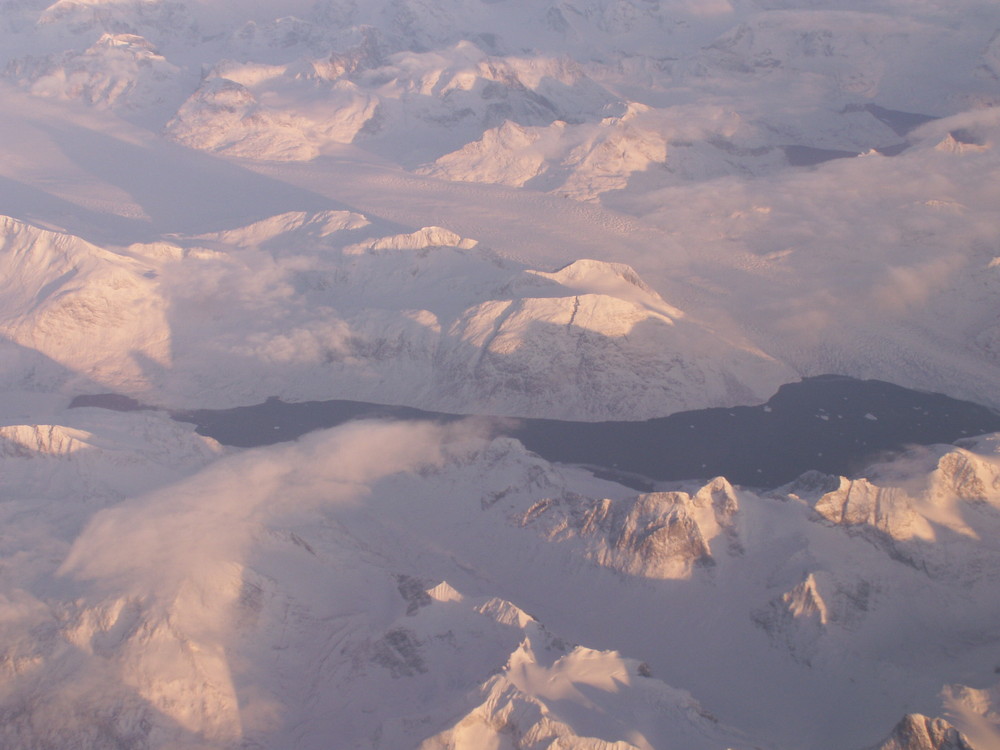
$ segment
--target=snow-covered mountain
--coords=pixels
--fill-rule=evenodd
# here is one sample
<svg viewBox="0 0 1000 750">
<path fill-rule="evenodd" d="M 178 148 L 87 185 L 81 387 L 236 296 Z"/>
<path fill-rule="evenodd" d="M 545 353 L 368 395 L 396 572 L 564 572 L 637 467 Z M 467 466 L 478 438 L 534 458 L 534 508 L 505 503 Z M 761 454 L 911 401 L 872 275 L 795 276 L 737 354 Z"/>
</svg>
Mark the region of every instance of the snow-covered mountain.
<svg viewBox="0 0 1000 750">
<path fill-rule="evenodd" d="M 884 491 L 913 498 L 887 533 L 877 517 L 830 522 L 834 478 L 810 477 L 767 497 L 730 486 L 725 480 L 641 495 L 574 469 L 549 465 L 508 438 L 489 439 L 476 424 L 357 423 L 306 437 L 300 443 L 229 454 L 162 416 L 54 409 L 56 427 L 4 427 L 5 547 L 5 743 L 11 747 L 56 746 L 67 737 L 85 737 L 93 747 L 287 747 L 363 746 L 472 748 L 518 736 L 521 743 L 633 747 L 873 746 L 913 709 L 963 720 L 953 706 L 960 682 L 989 683 L 994 663 L 983 659 L 996 642 L 985 636 L 996 617 L 996 489 L 1000 476 L 996 436 L 879 465 L 869 473 Z M 921 719 L 922 741 L 910 716 L 882 747 L 963 747 L 943 722 Z M 948 574 L 879 540 L 906 541 L 931 529 L 947 543 Z M 988 693 L 980 691 L 979 737 L 995 738 Z M 866 721 L 830 725 L 823 717 L 830 702 Z M 778 730 L 770 719 L 774 700 L 791 719 Z M 777 680 L 785 687 L 762 694 L 761 680 Z"/>
<path fill-rule="evenodd" d="M 71 235 L 51 233 L 9 218 L 3 222 L 5 283 L 0 288 L 0 307 L 13 313 L 1 328 L 9 342 L 44 355 L 60 368 L 15 361 L 3 374 L 8 384 L 63 385 L 80 392 L 99 386 L 166 406 L 201 406 L 204 392 L 215 392 L 214 406 L 253 403 L 275 395 L 291 400 L 349 398 L 390 402 L 454 412 L 592 419 L 634 419 L 687 409 L 764 401 L 791 373 L 746 342 L 726 340 L 666 302 L 626 265 L 581 259 L 555 272 L 539 271 L 507 260 L 450 231 L 430 226 L 413 233 L 383 236 L 358 213 L 282 214 L 239 229 L 157 243 L 136 243 L 112 253 Z M 220 359 L 234 365 L 220 370 Z"/>
<path fill-rule="evenodd" d="M 286 212 L 344 209 L 387 221 L 386 235 L 438 225 L 546 272 L 583 257 L 628 264 L 673 305 L 738 347 L 763 353 L 787 368 L 785 379 L 828 372 L 884 379 L 996 405 L 998 330 L 995 300 L 996 94 L 991 69 L 1000 21 L 990 3 L 848 6 L 821 3 L 555 2 L 525 7 L 483 1 L 259 4 L 233 12 L 214 2 L 8 3 L 5 81 L 31 96 L 19 97 L 8 127 L 7 215 L 116 246 L 238 227 Z M 218 160 L 174 156 L 163 140 L 231 159 L 263 176 L 219 173 Z M 158 172 L 170 190 L 143 189 L 129 164 Z M 718 400 L 718 386 L 710 397 L 668 398 L 655 413 Z M 252 185 L 265 197 L 247 204 L 221 197 Z M 113 225 L 80 211 L 92 205 L 117 217 Z M 72 143 L 89 138 L 85 156 L 74 160 Z M 55 184 L 45 176 L 54 169 L 74 176 Z M 39 126 L 63 118 L 67 127 Z"/>
<path fill-rule="evenodd" d="M 933 719 L 917 714 L 909 714 L 900 722 L 886 741 L 878 746 L 879 750 L 900 750 L 924 748 L 938 750 L 965 750 L 971 747 L 965 737 L 942 719 Z"/>
<path fill-rule="evenodd" d="M 838 477 L 810 471 L 779 489 L 754 491 L 725 476 L 628 488 L 580 467 L 552 464 L 495 430 L 494 416 L 633 421 L 706 407 L 762 404 L 783 384 L 823 372 L 878 379 L 1000 407 L 1000 162 L 1000 12 L 992 0 L 542 0 L 254 0 L 0 0 L 0 618 L 0 745 L 10 749 L 524 748 L 998 750 L 999 744 L 1000 435 L 908 450 Z M 105 392 L 183 410 L 342 398 L 479 416 L 445 423 L 361 421 L 257 450 L 226 448 L 157 412 L 66 408 L 73 396 Z"/>
</svg>

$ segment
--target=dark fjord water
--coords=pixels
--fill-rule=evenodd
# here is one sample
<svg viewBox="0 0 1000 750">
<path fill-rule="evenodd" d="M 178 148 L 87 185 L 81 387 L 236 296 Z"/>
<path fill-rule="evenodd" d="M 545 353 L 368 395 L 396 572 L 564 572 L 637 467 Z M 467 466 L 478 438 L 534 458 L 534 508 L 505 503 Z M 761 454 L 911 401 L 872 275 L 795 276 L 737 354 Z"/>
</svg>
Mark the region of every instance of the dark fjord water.
<svg viewBox="0 0 1000 750">
<path fill-rule="evenodd" d="M 1000 414 L 985 407 L 940 395 L 911 390 L 884 382 L 822 375 L 784 386 L 765 405 L 690 411 L 640 422 L 575 422 L 541 419 L 496 420 L 496 432 L 519 439 L 526 447 L 550 461 L 588 465 L 598 473 L 642 487 L 644 480 L 678 480 L 725 476 L 732 482 L 757 487 L 774 487 L 790 481 L 809 470 L 850 476 L 881 455 L 915 445 L 947 443 L 1000 429 Z M 229 446 L 252 447 L 293 440 L 306 433 L 360 419 L 455 421 L 464 417 L 404 407 L 341 400 L 289 403 L 273 398 L 260 405 L 220 410 L 207 409 L 170 413 L 174 419 L 195 424 L 197 431 Z M 109 394 L 77 397 L 70 406 L 95 406 L 123 410 L 147 408 L 130 398 Z"/>
</svg>

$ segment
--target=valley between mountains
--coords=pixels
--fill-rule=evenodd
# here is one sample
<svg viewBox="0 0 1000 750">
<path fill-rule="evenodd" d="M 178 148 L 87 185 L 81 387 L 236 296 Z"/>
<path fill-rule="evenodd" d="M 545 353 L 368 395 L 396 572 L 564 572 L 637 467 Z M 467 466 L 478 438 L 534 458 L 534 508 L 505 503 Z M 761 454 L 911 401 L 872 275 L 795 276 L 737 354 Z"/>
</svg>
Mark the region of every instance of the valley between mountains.
<svg viewBox="0 0 1000 750">
<path fill-rule="evenodd" d="M 264 0 L 236 5 L 206 0 L 0 0 L 0 746 L 14 750 L 542 750 L 1000 750 L 1000 19 L 986 0 L 538 0 Z"/>
</svg>

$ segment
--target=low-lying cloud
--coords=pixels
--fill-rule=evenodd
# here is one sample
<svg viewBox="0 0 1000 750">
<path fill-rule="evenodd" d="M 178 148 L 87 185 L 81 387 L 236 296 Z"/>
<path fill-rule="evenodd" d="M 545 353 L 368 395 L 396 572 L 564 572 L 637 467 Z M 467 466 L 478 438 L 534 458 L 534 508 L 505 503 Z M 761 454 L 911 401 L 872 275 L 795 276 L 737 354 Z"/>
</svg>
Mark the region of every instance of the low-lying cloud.
<svg viewBox="0 0 1000 750">
<path fill-rule="evenodd" d="M 371 484 L 391 474 L 441 464 L 446 454 L 444 444 L 467 428 L 445 427 L 429 423 L 360 422 L 310 435 L 295 444 L 248 451 L 223 459 L 187 480 L 98 513 L 78 537 L 59 571 L 62 575 L 94 583 L 102 589 L 132 595 L 171 597 L 184 581 L 207 576 L 214 567 L 242 561 L 256 529 L 279 517 L 325 506 L 361 503 Z"/>
</svg>

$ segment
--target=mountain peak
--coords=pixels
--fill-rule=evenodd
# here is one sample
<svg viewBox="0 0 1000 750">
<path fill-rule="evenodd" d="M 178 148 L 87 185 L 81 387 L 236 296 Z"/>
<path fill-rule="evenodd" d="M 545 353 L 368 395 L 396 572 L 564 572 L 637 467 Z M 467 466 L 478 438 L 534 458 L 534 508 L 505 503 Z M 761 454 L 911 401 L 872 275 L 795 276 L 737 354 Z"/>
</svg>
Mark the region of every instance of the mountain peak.
<svg viewBox="0 0 1000 750">
<path fill-rule="evenodd" d="M 905 716 L 894 729 L 889 738 L 873 750 L 974 750 L 965 736 L 944 720 L 913 713 Z"/>
</svg>

